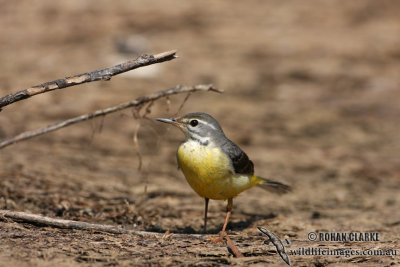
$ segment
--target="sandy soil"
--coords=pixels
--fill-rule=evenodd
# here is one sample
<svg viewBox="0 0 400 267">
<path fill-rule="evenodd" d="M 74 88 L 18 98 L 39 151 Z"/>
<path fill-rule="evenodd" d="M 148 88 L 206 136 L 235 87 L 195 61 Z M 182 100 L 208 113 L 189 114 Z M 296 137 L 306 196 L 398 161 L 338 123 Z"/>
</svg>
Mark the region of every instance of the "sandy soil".
<svg viewBox="0 0 400 267">
<path fill-rule="evenodd" d="M 149 93 L 183 84 L 189 85 L 211 83 L 224 90 L 225 94 L 201 93 L 191 95 L 180 113 L 199 111 L 210 113 L 219 121 L 229 137 L 243 148 L 254 162 L 257 174 L 293 185 L 293 192 L 282 196 L 273 195 L 257 188 L 246 191 L 234 200 L 234 212 L 229 225 L 229 234 L 246 257 L 238 259 L 231 256 L 224 245 L 191 239 L 164 239 L 60 229 L 0 219 L 0 266 L 80 266 L 171 265 L 209 266 L 228 265 L 284 266 L 272 245 L 266 245 L 256 226 L 264 226 L 292 244 L 287 249 L 309 248 L 344 249 L 396 249 L 400 256 L 400 156 L 400 38 L 399 1 L 243 1 L 239 2 L 201 1 L 56 1 L 2 1 L 0 12 L 0 91 L 2 96 L 39 83 L 120 63 L 142 53 L 155 53 L 177 49 L 179 59 L 113 78 L 110 82 L 97 82 L 41 95 L 6 107 L 0 114 L 0 139 L 98 109 L 130 100 Z M 176 130 L 146 119 L 136 120 L 131 109 L 104 118 L 75 125 L 62 130 L 10 146 L 0 151 L 0 209 L 31 212 L 53 217 L 124 226 L 129 229 L 190 234 L 202 232 L 203 200 L 192 191 L 176 166 L 175 151 L 183 136 Z M 400 264 L 399 256 L 329 256 L 289 255 L 293 266 L 387 266 Z M 313 242 L 308 240 L 309 232 L 379 232 L 380 242 Z M 180 95 L 154 103 L 148 118 L 173 116 L 186 96 Z M 217 233 L 224 222 L 224 201 L 210 201 L 209 235 Z M 140 123 L 138 140 L 143 162 L 142 170 L 138 170 L 139 160 L 133 144 L 133 133 Z"/>
</svg>

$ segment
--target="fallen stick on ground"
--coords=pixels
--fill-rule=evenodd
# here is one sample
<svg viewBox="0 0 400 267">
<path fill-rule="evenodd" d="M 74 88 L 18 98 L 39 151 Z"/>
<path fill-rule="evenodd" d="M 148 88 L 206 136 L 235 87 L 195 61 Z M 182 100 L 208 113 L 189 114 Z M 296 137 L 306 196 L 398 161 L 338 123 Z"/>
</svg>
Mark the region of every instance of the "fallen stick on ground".
<svg viewBox="0 0 400 267">
<path fill-rule="evenodd" d="M 110 80 L 112 76 L 114 76 L 140 67 L 171 60 L 178 57 L 176 55 L 176 50 L 165 52 L 154 55 L 142 55 L 135 59 L 107 68 L 63 78 L 33 86 L 29 88 L 19 91 L 13 94 L 10 94 L 0 98 L 0 111 L 4 107 L 13 103 L 33 96 L 39 94 L 80 84 L 90 82 L 101 80 Z"/>
<path fill-rule="evenodd" d="M 229 247 L 227 248 L 230 248 L 232 254 L 238 258 L 244 257 L 244 256 L 238 249 L 234 244 L 233 242 L 227 234 L 225 237 L 227 246 Z"/>
<path fill-rule="evenodd" d="M 208 235 L 196 234 L 175 234 L 167 232 L 165 233 L 150 232 L 144 231 L 128 230 L 121 227 L 114 226 L 110 225 L 98 224 L 77 221 L 62 219 L 57 219 L 40 215 L 33 214 L 24 212 L 20 212 L 5 210 L 0 210 L 0 219 L 4 217 L 6 221 L 7 218 L 15 220 L 25 222 L 67 229 L 74 229 L 105 232 L 115 234 L 128 234 L 135 235 L 143 237 L 154 237 L 163 239 L 170 238 L 195 239 L 198 240 L 210 241 Z M 226 245 L 232 252 L 236 257 L 244 257 L 238 250 L 229 237 L 226 234 Z"/>
<path fill-rule="evenodd" d="M 17 221 L 21 221 L 31 223 L 67 229 L 75 229 L 93 231 L 97 231 L 110 233 L 117 234 L 130 234 L 145 237 L 156 237 L 165 238 L 164 233 L 151 232 L 130 230 L 125 229 L 121 227 L 110 225 L 99 224 L 70 220 L 53 218 L 40 215 L 23 212 L 19 212 L 6 210 L 0 210 L 0 217 L 9 218 Z M 198 234 L 168 234 L 168 237 L 172 236 L 177 237 L 183 238 L 202 239 L 207 240 L 206 236 Z"/>
<path fill-rule="evenodd" d="M 72 124 L 102 116 L 131 107 L 135 107 L 140 106 L 146 103 L 152 102 L 163 97 L 185 92 L 206 91 L 212 91 L 221 93 L 222 91 L 216 88 L 211 85 L 198 85 L 194 86 L 179 86 L 169 89 L 162 91 L 157 92 L 149 95 L 140 97 L 135 100 L 128 102 L 122 103 L 118 105 L 76 117 L 47 126 L 38 130 L 24 132 L 13 137 L 0 142 L 0 149 L 15 143 L 59 129 L 67 126 Z"/>
</svg>

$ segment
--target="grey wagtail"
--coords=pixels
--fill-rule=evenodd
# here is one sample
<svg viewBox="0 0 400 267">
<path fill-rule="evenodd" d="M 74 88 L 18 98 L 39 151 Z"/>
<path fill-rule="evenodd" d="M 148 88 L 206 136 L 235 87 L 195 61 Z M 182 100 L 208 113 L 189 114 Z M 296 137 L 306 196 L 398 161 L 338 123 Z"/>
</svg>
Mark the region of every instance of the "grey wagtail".
<svg viewBox="0 0 400 267">
<path fill-rule="evenodd" d="M 178 118 L 157 118 L 156 120 L 174 125 L 183 131 L 186 137 L 185 141 L 179 146 L 177 153 L 178 164 L 183 173 L 187 181 L 196 193 L 205 199 L 204 226 L 204 230 L 206 233 L 207 225 L 207 215 L 209 199 L 222 200 L 228 200 L 226 218 L 221 233 L 224 234 L 232 210 L 233 202 L 233 198 L 243 191 L 248 189 L 256 185 L 268 190 L 279 193 L 283 193 L 289 191 L 290 187 L 282 183 L 259 177 L 254 175 L 254 167 L 253 163 L 243 151 L 234 143 L 226 137 L 222 129 L 216 120 L 211 116 L 205 113 L 190 113 Z"/>
</svg>

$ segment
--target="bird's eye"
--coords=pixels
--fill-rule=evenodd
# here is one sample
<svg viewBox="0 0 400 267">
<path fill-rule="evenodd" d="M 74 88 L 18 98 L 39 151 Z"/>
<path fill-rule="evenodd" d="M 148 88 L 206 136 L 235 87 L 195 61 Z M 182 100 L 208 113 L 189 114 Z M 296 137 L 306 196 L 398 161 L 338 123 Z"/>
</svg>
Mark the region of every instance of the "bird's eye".
<svg viewBox="0 0 400 267">
<path fill-rule="evenodd" d="M 189 122 L 192 127 L 194 127 L 198 125 L 198 120 L 192 120 Z"/>
</svg>

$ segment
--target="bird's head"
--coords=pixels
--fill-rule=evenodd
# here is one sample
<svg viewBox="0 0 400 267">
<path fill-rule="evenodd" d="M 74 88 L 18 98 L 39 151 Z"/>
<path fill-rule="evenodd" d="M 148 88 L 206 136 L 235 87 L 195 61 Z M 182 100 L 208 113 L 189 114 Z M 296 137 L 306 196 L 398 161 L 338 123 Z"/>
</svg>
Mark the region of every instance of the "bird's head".
<svg viewBox="0 0 400 267">
<path fill-rule="evenodd" d="M 190 139 L 198 141 L 203 144 L 208 144 L 209 141 L 224 135 L 223 130 L 215 119 L 211 116 L 205 113 L 197 112 L 195 113 L 190 113 L 177 118 L 157 118 L 156 120 L 174 125 L 181 129 L 184 133 L 187 139 Z"/>
</svg>

